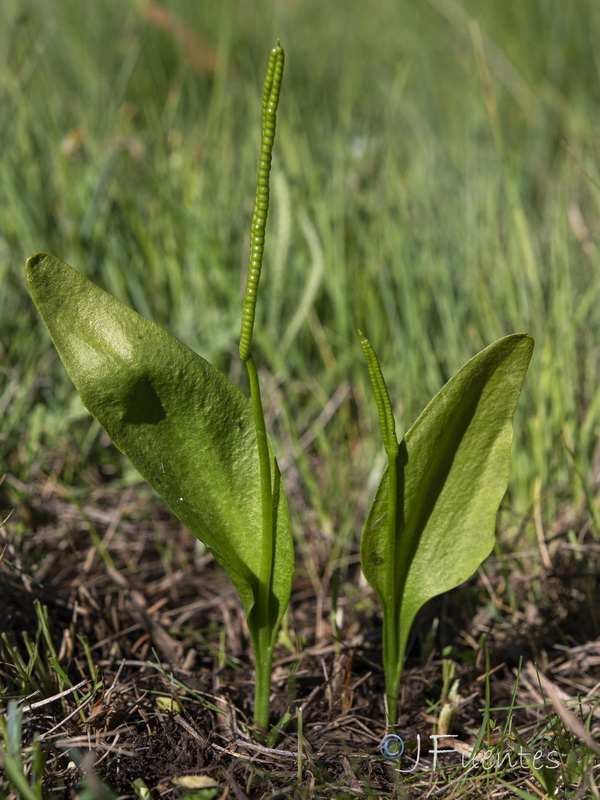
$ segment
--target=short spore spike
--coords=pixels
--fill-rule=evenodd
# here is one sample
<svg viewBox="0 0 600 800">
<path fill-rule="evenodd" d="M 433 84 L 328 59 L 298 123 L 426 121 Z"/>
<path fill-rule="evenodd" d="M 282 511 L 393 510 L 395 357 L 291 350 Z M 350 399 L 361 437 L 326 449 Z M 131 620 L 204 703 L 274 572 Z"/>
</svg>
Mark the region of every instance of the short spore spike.
<svg viewBox="0 0 600 800">
<path fill-rule="evenodd" d="M 378 358 L 372 346 L 360 330 L 361 343 L 365 357 L 370 378 L 376 401 L 385 448 L 387 453 L 393 457 L 397 455 L 399 447 L 396 435 L 394 418 L 389 394 Z"/>
</svg>

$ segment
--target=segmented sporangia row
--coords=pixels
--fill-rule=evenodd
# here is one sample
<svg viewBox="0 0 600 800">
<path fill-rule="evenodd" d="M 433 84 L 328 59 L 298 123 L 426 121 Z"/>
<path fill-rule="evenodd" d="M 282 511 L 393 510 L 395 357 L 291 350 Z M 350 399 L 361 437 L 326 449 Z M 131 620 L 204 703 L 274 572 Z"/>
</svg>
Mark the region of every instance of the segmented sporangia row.
<svg viewBox="0 0 600 800">
<path fill-rule="evenodd" d="M 395 429 L 395 423 L 389 394 L 377 355 L 367 338 L 359 331 L 361 338 L 361 343 L 365 357 L 378 411 L 384 444 L 386 452 L 393 457 L 397 455 L 399 447 Z"/>
<path fill-rule="evenodd" d="M 284 52 L 279 43 L 271 52 L 262 99 L 262 121 L 261 144 L 257 185 L 250 237 L 250 260 L 242 316 L 239 354 L 242 361 L 247 362 L 250 356 L 251 341 L 255 315 L 255 311 L 264 247 L 266 220 L 269 201 L 269 179 L 276 124 L 276 115 L 280 92 L 284 63 Z"/>
</svg>

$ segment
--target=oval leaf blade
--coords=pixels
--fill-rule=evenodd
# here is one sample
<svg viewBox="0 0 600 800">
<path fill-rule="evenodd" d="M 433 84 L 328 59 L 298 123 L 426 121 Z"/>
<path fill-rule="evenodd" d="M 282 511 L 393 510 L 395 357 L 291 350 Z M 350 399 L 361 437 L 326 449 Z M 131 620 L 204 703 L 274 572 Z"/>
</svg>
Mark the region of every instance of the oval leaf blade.
<svg viewBox="0 0 600 800">
<path fill-rule="evenodd" d="M 27 260 L 28 287 L 69 375 L 89 411 L 102 424 L 116 446 L 129 458 L 143 478 L 161 495 L 173 512 L 211 551 L 229 575 L 241 597 L 247 616 L 254 605 L 260 575 L 262 526 L 259 465 L 255 431 L 250 402 L 227 377 L 162 328 L 127 307 L 59 259 L 40 253 Z M 289 515 L 277 465 L 271 450 L 275 525 L 272 611 L 273 632 L 277 627 L 290 598 L 293 567 L 293 547 Z"/>
<path fill-rule="evenodd" d="M 399 642 L 402 655 L 415 614 L 431 598 L 455 587 L 467 579 L 490 553 L 494 544 L 496 514 L 508 483 L 512 433 L 512 419 L 533 349 L 533 339 L 527 335 L 515 334 L 497 341 L 472 358 L 433 398 L 403 439 L 397 461 L 398 499 L 396 538 L 392 549 L 385 535 L 388 503 L 388 471 L 384 472 L 364 528 L 361 544 L 362 567 L 366 578 L 378 595 L 385 612 L 395 614 L 399 620 Z M 389 606 L 393 599 L 385 596 L 389 568 L 394 570 L 395 608 Z"/>
</svg>

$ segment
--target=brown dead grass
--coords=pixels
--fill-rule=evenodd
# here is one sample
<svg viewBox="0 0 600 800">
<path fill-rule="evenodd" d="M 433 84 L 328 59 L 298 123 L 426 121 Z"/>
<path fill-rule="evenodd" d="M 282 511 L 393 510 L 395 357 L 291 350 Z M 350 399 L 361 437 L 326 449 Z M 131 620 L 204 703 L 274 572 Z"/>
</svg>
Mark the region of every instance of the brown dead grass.
<svg viewBox="0 0 600 800">
<path fill-rule="evenodd" d="M 512 797 L 511 791 L 476 774 L 465 784 L 458 753 L 441 757 L 447 769 L 432 771 L 427 738 L 435 731 L 442 683 L 441 650 L 450 646 L 461 698 L 453 729 L 463 747 L 472 748 L 482 723 L 487 682 L 492 710 L 509 707 L 522 660 L 511 726 L 527 742 L 575 698 L 580 698 L 579 713 L 561 719 L 572 747 L 581 746 L 582 728 L 572 729 L 574 718 L 591 720 L 588 745 L 592 747 L 600 729 L 600 625 L 598 612 L 600 549 L 589 536 L 576 546 L 568 543 L 565 529 L 548 533 L 551 569 L 542 569 L 535 549 L 488 561 L 485 572 L 458 590 L 434 601 L 421 616 L 404 675 L 401 712 L 396 731 L 408 745 L 402 768 L 415 764 L 417 735 L 423 740 L 419 772 L 399 777 L 394 763 L 381 758 L 378 744 L 385 733 L 378 607 L 356 564 L 343 575 L 337 610 L 338 638 L 333 635 L 330 596 L 317 597 L 311 581 L 300 568 L 274 669 L 272 723 L 292 715 L 271 747 L 255 742 L 250 728 L 253 687 L 251 653 L 241 605 L 225 575 L 145 488 L 119 492 L 101 486 L 78 505 L 58 484 L 45 478 L 23 488 L 8 478 L 3 504 L 18 505 L 14 516 L 1 532 L 0 596 L 4 633 L 24 654 L 24 633 L 34 642 L 38 628 L 35 601 L 48 608 L 49 628 L 61 667 L 79 690 L 48 702 L 60 689 L 54 670 L 45 684 L 35 669 L 29 686 L 20 685 L 6 647 L 1 652 L 0 676 L 9 696 L 25 696 L 24 747 L 40 734 L 47 752 L 46 791 L 49 797 L 76 797 L 77 770 L 70 769 L 65 747 L 76 746 L 89 755 L 86 763 L 121 796 L 133 797 L 132 781 L 143 778 L 155 797 L 182 797 L 181 776 L 201 775 L 215 779 L 219 798 L 274 797 Z M 540 791 L 529 769 L 511 772 L 510 785 Z M 507 721 L 507 711 L 492 711 L 491 745 L 498 740 Z M 299 786 L 297 712 L 301 706 L 304 720 L 302 782 Z M 95 685 L 83 644 L 86 639 L 101 681 L 86 702 L 80 700 Z M 435 616 L 440 622 L 431 654 L 425 641 Z M 40 657 L 47 664 L 49 649 L 40 642 Z M 0 790 L 10 791 L 0 776 Z M 586 519 L 575 521 L 582 531 Z M 548 750 L 554 742 L 547 732 Z"/>
</svg>

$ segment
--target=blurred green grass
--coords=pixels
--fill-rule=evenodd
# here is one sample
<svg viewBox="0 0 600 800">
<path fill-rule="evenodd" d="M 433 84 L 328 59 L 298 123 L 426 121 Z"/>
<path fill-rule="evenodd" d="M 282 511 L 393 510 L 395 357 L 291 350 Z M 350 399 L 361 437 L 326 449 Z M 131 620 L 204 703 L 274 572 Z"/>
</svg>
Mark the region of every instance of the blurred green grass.
<svg viewBox="0 0 600 800">
<path fill-rule="evenodd" d="M 256 336 L 259 361 L 274 375 L 270 400 L 279 447 L 296 449 L 340 386 L 353 388 L 299 460 L 301 476 L 322 519 L 354 537 L 356 518 L 347 508 L 366 503 L 381 447 L 356 328 L 363 329 L 378 351 L 396 407 L 399 431 L 405 430 L 444 381 L 483 346 L 512 331 L 528 331 L 538 343 L 517 417 L 512 477 L 507 505 L 526 515 L 541 491 L 543 520 L 550 523 L 562 503 L 580 504 L 595 494 L 594 457 L 600 420 L 599 186 L 600 64 L 594 47 L 600 35 L 600 8 L 591 0 L 566 5 L 539 0 L 519 4 L 493 0 L 483 5 L 469 0 L 380 0 L 375 12 L 357 0 L 336 4 L 229 0 L 221 3 L 165 2 L 157 24 L 157 6 L 135 1 L 82 4 L 71 0 L 3 0 L 0 31 L 0 464 L 23 480 L 50 450 L 83 450 L 103 459 L 96 429 L 78 402 L 26 294 L 23 268 L 26 257 L 39 249 L 58 255 L 143 314 L 162 324 L 223 370 L 237 377 L 237 340 L 257 158 L 261 84 L 269 49 L 279 36 L 288 54 L 275 155 L 271 214 Z M 164 10 L 179 22 L 166 30 Z M 85 480 L 69 470 L 59 480 Z"/>
</svg>

